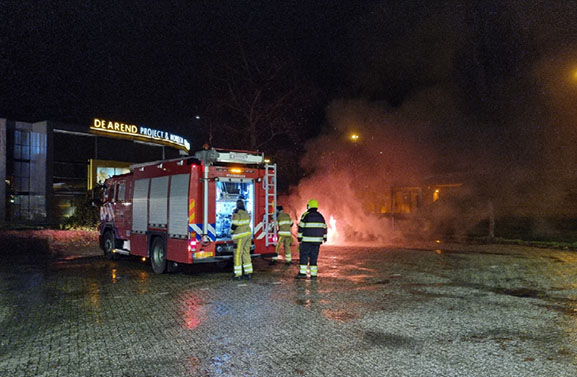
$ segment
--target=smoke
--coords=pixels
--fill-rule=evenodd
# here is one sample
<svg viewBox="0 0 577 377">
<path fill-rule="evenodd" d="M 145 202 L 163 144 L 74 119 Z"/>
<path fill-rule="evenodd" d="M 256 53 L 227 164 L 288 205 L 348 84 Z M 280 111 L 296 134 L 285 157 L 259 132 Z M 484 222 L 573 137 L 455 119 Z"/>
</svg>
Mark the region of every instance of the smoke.
<svg viewBox="0 0 577 377">
<path fill-rule="evenodd" d="M 492 2 L 485 7 L 481 2 L 466 3 L 452 19 L 451 9 L 436 9 L 434 15 L 395 39 L 378 41 L 378 36 L 388 37 L 385 22 L 363 27 L 374 32 L 369 44 L 362 45 L 371 55 L 364 60 L 370 63 L 350 75 L 359 79 L 353 84 L 355 96 L 333 100 L 327 108 L 324 133 L 308 143 L 300 166 L 307 174 L 285 200 L 296 218 L 305 210 L 306 202 L 312 198 L 319 200 L 320 212 L 336 223 L 334 243 L 355 241 L 388 242 L 418 235 L 432 235 L 440 229 L 455 236 L 465 235 L 481 226 L 481 234 L 488 234 L 491 218 L 522 217 L 544 218 L 562 215 L 577 216 L 577 183 L 575 147 L 577 140 L 577 54 L 570 44 L 577 40 L 577 31 L 573 21 L 577 10 L 560 5 L 551 7 L 506 1 Z M 407 221 L 408 216 L 391 217 L 391 190 L 401 187 L 416 187 L 427 201 L 410 210 L 412 221 Z M 451 189 L 441 188 L 439 200 L 433 201 L 433 193 L 425 190 L 443 185 L 456 184 Z M 552 225 L 539 220 L 536 227 L 550 230 Z M 414 49 L 419 45 L 432 46 L 424 50 Z M 376 43 L 386 48 L 375 49 Z"/>
<path fill-rule="evenodd" d="M 390 205 L 389 195 L 391 187 L 414 182 L 428 170 L 431 162 L 426 141 L 428 125 L 417 121 L 401 121 L 396 113 L 392 111 L 383 103 L 373 103 L 363 100 L 336 100 L 327 108 L 327 117 L 328 121 L 325 133 L 308 143 L 306 147 L 307 151 L 301 162 L 301 168 L 305 170 L 307 176 L 299 182 L 298 186 L 292 188 L 289 198 L 282 199 L 296 219 L 303 212 L 309 199 L 316 199 L 319 203 L 319 210 L 333 227 L 329 233 L 329 242 L 336 243 L 366 241 L 377 242 L 390 242 L 394 237 L 391 220 L 381 215 L 382 208 L 374 207 Z"/>
<path fill-rule="evenodd" d="M 534 232 L 554 233 L 554 226 L 542 219 L 561 214 L 568 208 L 575 210 L 567 200 L 576 160 L 570 149 L 558 148 L 564 143 L 575 145 L 576 138 L 567 116 L 572 110 L 569 105 L 564 112 L 559 107 L 566 106 L 566 102 L 548 104 L 556 115 L 547 123 L 541 123 L 542 117 L 532 120 L 520 114 L 517 122 L 505 123 L 506 130 L 485 129 L 486 121 L 472 118 L 458 109 L 449 91 L 443 88 L 431 88 L 419 93 L 398 108 L 392 108 L 384 102 L 373 102 L 362 99 L 334 100 L 327 109 L 327 121 L 324 133 L 306 145 L 306 152 L 300 163 L 306 175 L 284 200 L 296 219 L 304 212 L 307 200 L 314 198 L 319 201 L 320 209 L 330 224 L 329 241 L 334 244 L 369 242 L 376 244 L 403 243 L 410 240 L 443 236 L 465 237 L 472 232 L 482 235 L 489 235 L 492 217 L 535 217 Z M 392 203 L 392 190 L 412 190 L 419 194 L 418 206 L 404 213 Z M 439 200 L 433 201 L 433 188 L 442 186 Z M 516 128 L 520 122 L 530 129 Z M 463 130 L 458 128 L 459 123 L 468 126 Z"/>
</svg>

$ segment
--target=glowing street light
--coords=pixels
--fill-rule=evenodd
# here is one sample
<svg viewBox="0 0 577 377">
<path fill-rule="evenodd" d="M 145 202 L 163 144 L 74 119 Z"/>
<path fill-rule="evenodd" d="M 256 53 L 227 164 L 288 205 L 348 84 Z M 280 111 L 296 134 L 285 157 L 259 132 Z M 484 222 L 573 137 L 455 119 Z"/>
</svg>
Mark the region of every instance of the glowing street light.
<svg viewBox="0 0 577 377">
<path fill-rule="evenodd" d="M 353 134 L 351 135 L 351 139 L 353 142 L 357 142 L 359 138 L 359 135 L 357 134 Z"/>
</svg>

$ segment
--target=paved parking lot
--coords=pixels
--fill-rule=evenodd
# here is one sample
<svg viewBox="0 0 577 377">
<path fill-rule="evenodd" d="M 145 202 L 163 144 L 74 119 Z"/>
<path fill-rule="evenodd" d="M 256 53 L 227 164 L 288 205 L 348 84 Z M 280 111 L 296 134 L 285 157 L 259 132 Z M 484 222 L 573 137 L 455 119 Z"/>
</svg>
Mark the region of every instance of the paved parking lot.
<svg viewBox="0 0 577 377">
<path fill-rule="evenodd" d="M 5 260 L 0 266 L 0 376 L 549 376 L 577 376 L 577 252 L 500 246 L 442 246 L 438 249 L 425 250 L 358 247 L 322 247 L 318 281 L 294 280 L 298 266 L 269 266 L 265 260 L 255 260 L 255 278 L 249 282 L 231 282 L 230 271 L 207 265 L 191 266 L 176 274 L 154 275 L 149 265 L 131 258 L 108 262 L 99 256 L 39 263 L 20 260 Z"/>
</svg>

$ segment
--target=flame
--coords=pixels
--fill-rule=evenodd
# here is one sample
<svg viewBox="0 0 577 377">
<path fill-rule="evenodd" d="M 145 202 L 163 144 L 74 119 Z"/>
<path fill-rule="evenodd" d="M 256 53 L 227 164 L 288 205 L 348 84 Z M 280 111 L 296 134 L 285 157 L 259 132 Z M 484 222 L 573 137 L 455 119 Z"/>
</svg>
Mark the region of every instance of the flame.
<svg viewBox="0 0 577 377">
<path fill-rule="evenodd" d="M 331 214 L 329 221 L 327 225 L 328 229 L 326 230 L 328 231 L 327 238 L 327 244 L 332 245 L 337 244 L 339 240 L 339 233 L 337 227 L 337 221 Z"/>
</svg>

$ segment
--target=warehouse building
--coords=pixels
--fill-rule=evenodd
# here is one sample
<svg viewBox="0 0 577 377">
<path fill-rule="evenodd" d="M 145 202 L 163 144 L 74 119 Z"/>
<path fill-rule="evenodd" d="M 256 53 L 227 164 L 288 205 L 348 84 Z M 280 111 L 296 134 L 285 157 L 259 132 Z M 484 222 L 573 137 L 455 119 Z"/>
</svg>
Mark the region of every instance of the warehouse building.
<svg viewBox="0 0 577 377">
<path fill-rule="evenodd" d="M 131 164 L 177 157 L 181 155 L 188 155 L 190 143 L 182 137 L 168 132 L 139 125 L 122 123 L 104 119 L 94 119 L 90 125 L 78 125 L 49 121 L 29 123 L 0 118 L 0 182 L 4 182 L 0 187 L 0 223 L 57 225 L 61 223 L 74 212 L 75 199 L 84 198 L 91 189 L 108 177 L 126 172 Z"/>
</svg>

